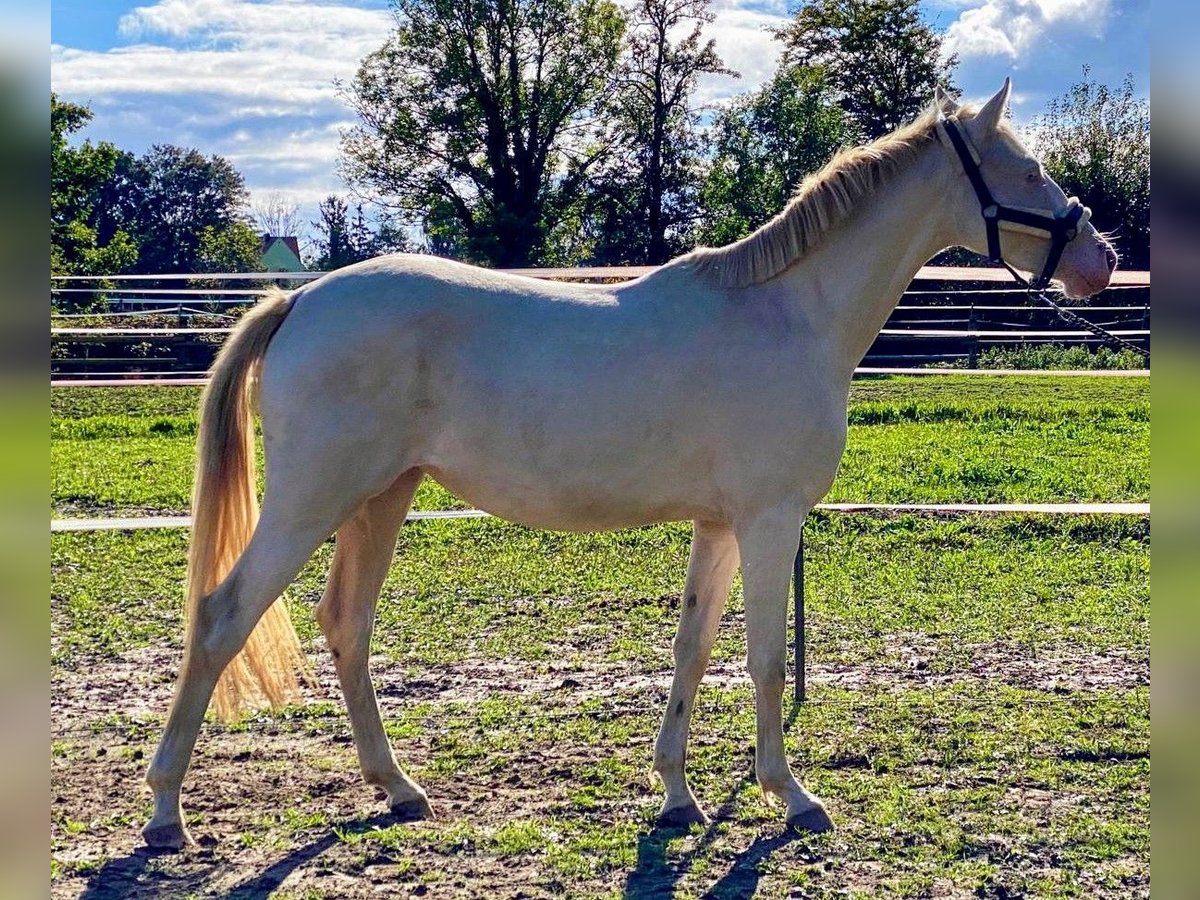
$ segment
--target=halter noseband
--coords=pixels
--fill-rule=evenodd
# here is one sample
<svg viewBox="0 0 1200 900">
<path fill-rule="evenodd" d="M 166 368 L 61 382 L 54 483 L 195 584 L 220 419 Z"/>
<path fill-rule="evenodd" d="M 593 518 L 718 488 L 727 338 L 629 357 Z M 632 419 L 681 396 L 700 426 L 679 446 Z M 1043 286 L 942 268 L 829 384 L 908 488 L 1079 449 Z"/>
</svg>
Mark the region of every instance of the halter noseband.
<svg viewBox="0 0 1200 900">
<path fill-rule="evenodd" d="M 1066 210 L 1060 215 L 1051 215 L 1041 210 L 1005 206 L 996 202 L 985 182 L 980 171 L 980 158 L 955 116 L 941 118 L 938 123 L 938 132 L 943 133 L 956 153 L 961 165 L 977 196 L 986 228 L 989 263 L 1004 265 L 1018 281 L 1036 291 L 1044 290 L 1049 284 L 1066 248 L 1090 218 L 1091 211 L 1075 197 L 1068 198 Z M 1047 233 L 1050 237 L 1051 245 L 1042 271 L 1032 282 L 1028 282 L 1003 258 L 1000 241 L 1000 222 L 1011 223 L 1010 229 Z"/>
</svg>

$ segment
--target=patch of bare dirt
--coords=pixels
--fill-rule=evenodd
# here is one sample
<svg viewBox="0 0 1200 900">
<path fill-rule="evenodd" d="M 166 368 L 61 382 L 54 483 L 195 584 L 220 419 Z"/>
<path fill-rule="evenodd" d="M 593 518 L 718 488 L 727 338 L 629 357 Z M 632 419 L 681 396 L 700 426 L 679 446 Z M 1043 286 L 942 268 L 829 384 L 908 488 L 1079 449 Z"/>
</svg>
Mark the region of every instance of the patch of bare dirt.
<svg viewBox="0 0 1200 900">
<path fill-rule="evenodd" d="M 902 689 L 943 687 L 966 680 L 990 681 L 1016 687 L 1061 694 L 1083 691 L 1132 689 L 1150 684 L 1149 652 L 1144 649 L 1114 648 L 1096 651 L 1060 644 L 1036 648 L 1010 643 L 956 645 L 951 656 L 943 656 L 944 641 L 915 633 L 891 636 L 884 651 L 861 662 L 837 661 L 809 663 L 806 674 L 808 684 L 877 691 L 893 686 Z M 504 695 L 543 696 L 555 704 L 576 705 L 585 701 L 617 695 L 642 697 L 648 705 L 665 700 L 673 671 L 632 671 L 628 662 L 592 660 L 585 671 L 569 664 L 551 663 L 535 666 L 518 659 L 477 659 L 432 666 L 416 674 L 382 656 L 375 656 L 370 663 L 381 705 L 421 702 L 473 702 Z M 70 671 L 57 671 L 53 677 L 52 731 L 87 726 L 99 718 L 149 719 L 165 714 L 173 688 L 180 652 L 160 646 L 130 651 L 120 657 L 80 664 Z M 306 691 L 308 700 L 341 701 L 332 663 L 319 639 L 312 655 L 316 685 Z M 703 683 L 725 688 L 751 685 L 742 662 L 712 662 Z"/>
<path fill-rule="evenodd" d="M 942 687 L 966 680 L 989 681 L 1015 687 L 1054 693 L 1106 690 L 1126 690 L 1150 685 L 1149 649 L 1115 648 L 1096 650 L 1063 643 L 1032 647 L 1014 642 L 962 643 L 921 633 L 889 635 L 881 651 L 862 663 L 850 661 L 853 651 L 843 653 L 844 662 L 817 664 L 809 668 L 808 678 L 811 683 L 835 685 L 847 689 L 874 689 L 895 681 L 907 687 Z"/>
<path fill-rule="evenodd" d="M 196 896 L 261 897 L 274 892 L 343 897 L 474 895 L 480 885 L 488 885 L 490 897 L 550 896 L 561 888 L 554 876 L 523 860 L 516 864 L 455 841 L 455 822 L 487 827 L 552 814 L 568 805 L 565 784 L 545 783 L 544 774 L 551 761 L 535 751 L 491 784 L 472 784 L 436 776 L 423 779 L 435 805 L 433 849 L 424 854 L 355 839 L 398 822 L 358 776 L 352 745 L 345 739 L 289 733 L 217 734 L 203 734 L 185 789 L 185 801 L 199 845 L 179 854 L 159 854 L 143 849 L 138 830 L 149 812 L 148 791 L 142 784 L 145 760 L 151 749 L 144 739 L 106 734 L 77 741 L 52 761 L 52 842 L 55 860 L 66 870 L 52 885 L 53 897 L 144 898 Z M 431 750 L 425 739 L 403 742 L 403 755 L 419 758 Z M 586 761 L 569 753 L 553 757 L 553 768 L 570 771 Z M 606 815 L 637 817 L 637 800 L 614 804 Z"/>
<path fill-rule="evenodd" d="M 75 501 L 60 501 L 52 504 L 52 513 L 60 518 L 67 519 L 160 517 L 165 516 L 185 516 L 191 514 L 187 507 L 174 507 L 159 505 L 151 506 Z"/>
<path fill-rule="evenodd" d="M 419 841 L 391 844 L 361 837 L 395 824 L 373 790 L 362 783 L 328 654 L 314 654 L 317 681 L 309 700 L 338 700 L 337 714 L 260 724 L 245 732 L 205 728 L 185 789 L 185 806 L 201 845 L 181 854 L 156 855 L 143 849 L 138 831 L 150 812 L 144 772 L 172 692 L 178 651 L 151 647 L 108 660 L 96 659 L 53 674 L 51 787 L 52 857 L 58 870 L 50 889 L 54 898 L 258 897 L 277 891 L 283 896 L 371 897 L 414 896 L 548 897 L 576 893 L 669 896 L 693 864 L 730 896 L 752 896 L 764 873 L 808 868 L 845 886 L 883 885 L 887 874 L 852 855 L 853 837 L 842 837 L 845 863 L 829 874 L 804 840 L 780 833 L 775 809 L 752 822 L 728 809 L 718 830 L 680 838 L 641 829 L 636 860 L 591 875 L 585 891 L 537 852 L 507 855 L 475 845 L 462 824 L 487 830 L 525 821 L 646 822 L 658 807 L 658 790 L 643 776 L 651 761 L 653 734 L 638 735 L 620 746 L 594 746 L 580 741 L 522 746 L 495 756 L 495 765 L 466 779 L 428 765 L 444 737 L 435 725 L 396 742 L 398 756 L 428 790 L 439 818 Z M 1093 654 L 1062 646 L 1036 649 L 995 644 L 956 648 L 949 662 L 939 660 L 944 644 L 921 635 L 902 635 L 860 665 L 819 661 L 808 670 L 809 683 L 878 690 L 986 679 L 1048 691 L 1079 691 L 1137 686 L 1149 682 L 1149 660 L 1143 652 L 1116 650 Z M 600 697 L 610 708 L 657 712 L 669 687 L 671 671 L 638 671 L 628 663 L 592 660 L 586 669 L 557 662 L 530 665 L 519 660 L 478 660 L 413 672 L 380 656 L 372 664 L 385 715 L 415 702 L 456 703 L 512 695 L 565 712 Z M 587 770 L 608 760 L 619 761 L 638 773 L 620 792 L 581 812 L 576 794 L 588 787 Z M 706 684 L 749 685 L 743 664 L 725 661 L 711 667 Z M 1010 802 L 1027 809 L 1069 800 L 1027 792 Z M 1133 897 L 1141 894 L 1143 871 L 1134 865 L 1124 877 Z M 961 885 L 937 884 L 931 896 L 961 897 Z M 788 878 L 772 880 L 771 896 L 786 894 Z"/>
</svg>

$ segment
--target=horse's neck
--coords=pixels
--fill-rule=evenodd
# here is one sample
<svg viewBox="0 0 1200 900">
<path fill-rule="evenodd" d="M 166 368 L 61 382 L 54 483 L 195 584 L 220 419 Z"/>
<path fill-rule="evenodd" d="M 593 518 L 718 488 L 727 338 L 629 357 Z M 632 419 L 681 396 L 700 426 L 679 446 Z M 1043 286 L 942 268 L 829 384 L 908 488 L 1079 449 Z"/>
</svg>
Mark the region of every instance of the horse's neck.
<svg viewBox="0 0 1200 900">
<path fill-rule="evenodd" d="M 782 276 L 788 293 L 805 308 L 807 319 L 821 332 L 836 342 L 837 356 L 847 375 L 857 366 L 878 335 L 905 290 L 925 261 L 952 242 L 942 198 L 949 185 L 942 150 L 930 145 L 922 155 L 861 203 L 861 208 Z"/>
</svg>

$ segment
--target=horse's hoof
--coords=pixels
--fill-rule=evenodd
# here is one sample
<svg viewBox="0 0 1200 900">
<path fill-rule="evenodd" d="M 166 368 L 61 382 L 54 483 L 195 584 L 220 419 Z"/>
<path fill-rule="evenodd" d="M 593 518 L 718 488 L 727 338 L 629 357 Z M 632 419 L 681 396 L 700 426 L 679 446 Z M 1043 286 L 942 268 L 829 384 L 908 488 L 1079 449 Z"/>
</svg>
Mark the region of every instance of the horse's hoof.
<svg viewBox="0 0 1200 900">
<path fill-rule="evenodd" d="M 815 833 L 822 833 L 834 830 L 834 824 L 824 807 L 817 805 L 788 816 L 787 821 L 788 827 L 797 830 L 803 830 Z"/>
<path fill-rule="evenodd" d="M 659 827 L 668 828 L 685 828 L 694 824 L 703 825 L 708 825 L 708 818 L 702 810 L 695 804 L 680 805 L 663 811 L 658 816 L 657 823 Z"/>
<path fill-rule="evenodd" d="M 427 797 L 418 797 L 411 799 L 400 801 L 390 806 L 390 813 L 401 821 L 417 821 L 435 818 Z"/>
<path fill-rule="evenodd" d="M 149 823 L 143 828 L 141 833 L 146 844 L 150 849 L 178 851 L 187 846 L 194 846 L 194 842 L 190 834 L 181 823 L 174 823 L 163 825 L 156 825 Z"/>
</svg>

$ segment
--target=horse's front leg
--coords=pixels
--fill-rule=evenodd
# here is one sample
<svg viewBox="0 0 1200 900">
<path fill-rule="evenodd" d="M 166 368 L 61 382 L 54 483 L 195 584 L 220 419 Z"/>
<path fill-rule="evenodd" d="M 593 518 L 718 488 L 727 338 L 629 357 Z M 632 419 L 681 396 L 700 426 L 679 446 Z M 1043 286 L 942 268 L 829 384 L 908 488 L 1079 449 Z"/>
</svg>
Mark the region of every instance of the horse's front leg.
<svg viewBox="0 0 1200 900">
<path fill-rule="evenodd" d="M 682 601 L 680 622 L 674 643 L 675 670 L 667 706 L 656 743 L 654 769 L 663 781 L 666 795 L 659 819 L 661 825 L 676 826 L 706 822 L 705 816 L 686 782 L 685 763 L 690 720 L 697 688 L 705 672 L 721 616 L 738 562 L 737 544 L 732 531 L 727 526 L 696 522 Z"/>
<path fill-rule="evenodd" d="M 747 635 L 748 668 L 755 687 L 757 728 L 756 776 L 764 793 L 778 796 L 787 802 L 787 822 L 791 826 L 819 832 L 830 830 L 833 824 L 820 801 L 797 782 L 785 757 L 782 724 L 782 697 L 785 683 L 788 589 L 794 559 L 799 547 L 800 529 L 806 511 L 794 504 L 760 514 L 738 524 L 736 530 L 742 565 Z"/>
</svg>

